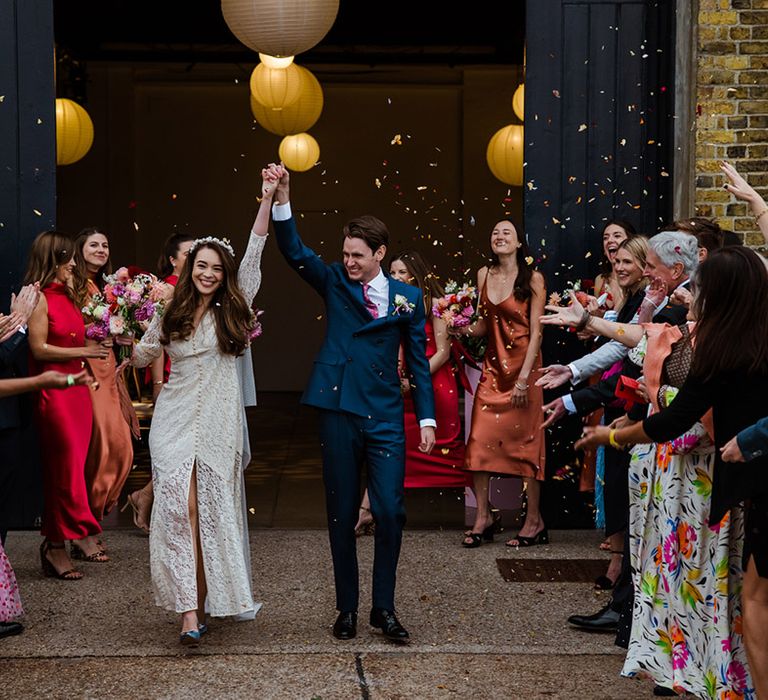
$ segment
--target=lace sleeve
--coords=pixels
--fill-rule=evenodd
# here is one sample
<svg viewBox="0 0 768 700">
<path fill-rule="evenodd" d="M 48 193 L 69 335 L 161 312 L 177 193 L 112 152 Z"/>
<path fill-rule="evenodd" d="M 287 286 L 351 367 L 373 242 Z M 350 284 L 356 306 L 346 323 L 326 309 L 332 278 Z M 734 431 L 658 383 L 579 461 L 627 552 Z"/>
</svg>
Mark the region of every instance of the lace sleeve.
<svg viewBox="0 0 768 700">
<path fill-rule="evenodd" d="M 260 268 L 262 253 L 267 239 L 267 235 L 259 235 L 251 233 L 246 251 L 240 265 L 238 273 L 238 283 L 248 305 L 251 305 L 260 287 L 261 281 L 261 268 Z"/>
<path fill-rule="evenodd" d="M 160 338 L 162 326 L 162 318 L 160 314 L 155 314 L 147 330 L 143 335 L 138 344 L 134 346 L 133 354 L 131 360 L 131 365 L 137 367 L 145 367 L 162 354 L 163 348 L 160 342 Z"/>
</svg>

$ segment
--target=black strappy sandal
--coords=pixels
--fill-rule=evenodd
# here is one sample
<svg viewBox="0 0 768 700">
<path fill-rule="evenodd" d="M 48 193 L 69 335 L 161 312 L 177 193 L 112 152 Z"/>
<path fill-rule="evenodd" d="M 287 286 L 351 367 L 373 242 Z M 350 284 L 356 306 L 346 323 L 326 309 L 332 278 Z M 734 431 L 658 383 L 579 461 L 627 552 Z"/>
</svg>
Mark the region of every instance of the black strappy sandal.
<svg viewBox="0 0 768 700">
<path fill-rule="evenodd" d="M 512 538 L 504 544 L 507 545 L 505 546 L 518 548 L 549 544 L 548 530 L 544 527 L 540 532 L 533 536 L 529 537 L 518 535 Z M 517 544 L 512 544 L 513 541 L 517 541 Z"/>
<path fill-rule="evenodd" d="M 47 553 L 53 549 L 65 549 L 64 543 L 55 545 L 48 540 L 44 540 L 40 546 L 40 554 L 42 571 L 44 576 L 67 581 L 75 581 L 83 579 L 83 574 L 75 568 L 69 569 L 63 572 L 58 572 L 53 564 L 47 557 Z"/>
</svg>

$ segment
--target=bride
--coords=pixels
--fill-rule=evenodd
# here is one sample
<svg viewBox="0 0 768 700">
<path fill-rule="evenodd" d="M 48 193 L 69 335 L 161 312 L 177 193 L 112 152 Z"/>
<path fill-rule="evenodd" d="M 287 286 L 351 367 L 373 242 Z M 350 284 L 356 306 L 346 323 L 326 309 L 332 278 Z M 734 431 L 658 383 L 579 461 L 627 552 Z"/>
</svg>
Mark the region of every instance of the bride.
<svg viewBox="0 0 768 700">
<path fill-rule="evenodd" d="M 236 268 L 234 251 L 227 240 L 210 237 L 195 240 L 172 297 L 162 317 L 157 314 L 134 351 L 132 364 L 141 368 L 166 351 L 172 361 L 170 378 L 158 398 L 149 435 L 154 497 L 150 535 L 150 563 L 156 605 L 182 614 L 181 644 L 196 646 L 207 629 L 205 611 L 216 617 L 247 615 L 255 610 L 247 558 L 247 526 L 242 505 L 243 413 L 237 358 L 247 349 L 253 317 L 250 306 L 261 283 L 260 259 L 266 241 L 271 203 L 276 185 L 267 171 L 262 171 L 262 199 L 240 267 Z"/>
</svg>

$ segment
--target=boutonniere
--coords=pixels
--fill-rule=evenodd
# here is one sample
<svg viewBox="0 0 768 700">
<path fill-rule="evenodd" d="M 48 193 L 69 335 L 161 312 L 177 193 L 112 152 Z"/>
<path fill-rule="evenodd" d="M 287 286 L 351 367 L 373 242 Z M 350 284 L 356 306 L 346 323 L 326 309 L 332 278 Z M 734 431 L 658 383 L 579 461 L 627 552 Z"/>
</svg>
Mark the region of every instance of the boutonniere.
<svg viewBox="0 0 768 700">
<path fill-rule="evenodd" d="M 392 312 L 394 316 L 400 316 L 406 314 L 411 314 L 415 308 L 415 304 L 409 302 L 405 296 L 396 293 L 393 304 L 394 308 Z"/>
</svg>

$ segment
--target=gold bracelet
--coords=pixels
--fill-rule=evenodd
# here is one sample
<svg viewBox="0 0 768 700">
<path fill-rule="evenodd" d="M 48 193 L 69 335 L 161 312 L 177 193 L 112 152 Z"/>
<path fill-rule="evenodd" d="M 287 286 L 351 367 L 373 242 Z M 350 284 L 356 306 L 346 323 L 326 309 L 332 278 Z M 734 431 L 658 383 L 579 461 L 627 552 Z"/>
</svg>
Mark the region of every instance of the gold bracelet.
<svg viewBox="0 0 768 700">
<path fill-rule="evenodd" d="M 609 445 L 615 449 L 619 450 L 624 449 L 622 445 L 618 443 L 615 437 L 616 429 L 611 429 L 609 432 Z"/>
<path fill-rule="evenodd" d="M 160 385 L 164 384 L 164 381 L 162 380 L 158 380 L 153 382 L 154 385 Z"/>
<path fill-rule="evenodd" d="M 761 217 L 763 217 L 767 212 L 768 214 L 768 207 L 766 207 L 759 213 L 754 217 L 755 222 L 757 223 Z"/>
</svg>

